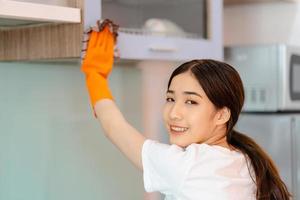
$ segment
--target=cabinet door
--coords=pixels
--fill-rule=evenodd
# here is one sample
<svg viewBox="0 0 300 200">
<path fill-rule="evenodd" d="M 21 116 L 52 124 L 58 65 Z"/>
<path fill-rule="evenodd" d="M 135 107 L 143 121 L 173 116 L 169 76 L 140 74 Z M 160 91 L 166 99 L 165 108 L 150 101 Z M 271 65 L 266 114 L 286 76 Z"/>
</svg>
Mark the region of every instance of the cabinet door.
<svg viewBox="0 0 300 200">
<path fill-rule="evenodd" d="M 147 59 L 178 60 L 184 60 L 196 58 L 212 58 L 223 59 L 222 40 L 222 0 L 213 1 L 201 0 L 189 0 L 185 1 L 181 0 L 169 1 L 157 0 L 153 1 L 139 0 L 123 0 L 119 1 L 113 0 L 103 0 L 101 14 L 102 18 L 110 18 L 120 25 L 120 32 L 118 40 L 118 46 L 120 50 L 121 58 L 130 59 Z"/>
<path fill-rule="evenodd" d="M 157 0 L 147 1 L 149 0 L 102 0 L 102 17 L 109 18 L 121 24 L 122 28 L 131 29 L 132 31 L 138 29 L 143 29 L 151 34 L 160 33 L 167 35 L 188 36 L 192 37 L 207 38 L 208 27 L 206 25 L 208 16 L 207 9 L 207 0 L 175 0 L 171 1 Z"/>
</svg>

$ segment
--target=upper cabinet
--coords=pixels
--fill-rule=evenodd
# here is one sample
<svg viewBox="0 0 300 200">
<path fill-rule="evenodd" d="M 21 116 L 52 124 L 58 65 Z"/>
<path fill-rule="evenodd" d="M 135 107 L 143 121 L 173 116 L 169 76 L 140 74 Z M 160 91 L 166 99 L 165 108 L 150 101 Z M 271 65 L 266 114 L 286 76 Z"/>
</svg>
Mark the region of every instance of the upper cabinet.
<svg viewBox="0 0 300 200">
<path fill-rule="evenodd" d="M 81 20 L 80 15 L 80 8 L 74 8 L 62 6 L 54 5 L 47 5 L 39 3 L 27 2 L 14 1 L 8 0 L 0 0 L 0 27 L 3 29 L 7 28 L 11 28 L 21 26 L 35 25 L 43 23 L 80 23 Z"/>
<path fill-rule="evenodd" d="M 185 60 L 199 58 L 212 58 L 223 59 L 222 42 L 222 0 L 174 0 L 170 1 L 160 0 L 102 0 L 101 18 L 110 18 L 120 26 L 118 41 L 118 46 L 121 58 L 128 59 L 141 59 L 146 60 L 150 59 L 171 60 Z"/>
<path fill-rule="evenodd" d="M 117 45 L 119 50 L 121 59 L 146 60 L 164 60 L 177 61 L 201 58 L 206 58 L 223 59 L 222 20 L 223 0 L 174 0 L 170 1 L 160 0 L 54 0 L 47 1 L 43 0 L 26 0 L 20 1 L 0 0 L 0 60 L 30 60 L 51 59 L 80 58 L 82 36 L 83 30 L 95 24 L 98 19 L 103 19 L 107 18 L 112 19 L 115 23 L 120 25 L 119 34 Z"/>
<path fill-rule="evenodd" d="M 69 0 L 65 1 L 61 0 L 52 1 L 34 0 L 13 1 L 9 0 L 0 0 L 0 60 L 26 60 L 49 59 L 56 59 L 77 57 L 80 55 L 81 45 L 81 35 L 83 28 L 81 17 L 81 12 L 82 2 L 79 0 Z"/>
</svg>

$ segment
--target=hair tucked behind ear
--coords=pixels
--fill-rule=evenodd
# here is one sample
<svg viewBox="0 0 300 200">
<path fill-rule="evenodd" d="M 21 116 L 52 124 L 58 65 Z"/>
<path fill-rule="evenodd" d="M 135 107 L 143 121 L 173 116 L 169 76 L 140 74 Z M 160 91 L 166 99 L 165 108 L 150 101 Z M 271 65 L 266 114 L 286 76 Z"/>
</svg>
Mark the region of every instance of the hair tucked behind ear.
<svg viewBox="0 0 300 200">
<path fill-rule="evenodd" d="M 243 134 L 238 132 L 233 129 L 237 121 L 244 102 L 244 91 L 242 82 L 238 73 L 232 66 L 223 62 L 208 59 L 206 60 L 194 60 L 185 63 L 178 67 L 172 74 L 169 80 L 168 87 L 170 86 L 172 79 L 177 75 L 189 71 L 192 73 L 199 83 L 212 103 L 218 108 L 222 108 L 226 107 L 230 109 L 231 115 L 227 125 L 227 135 L 226 135 L 228 144 L 238 149 L 250 160 L 251 166 L 255 174 L 253 178 L 257 187 L 256 198 L 259 200 L 288 200 L 291 196 L 286 186 L 280 177 L 278 171 L 270 157 L 255 143 L 253 139 Z"/>
</svg>

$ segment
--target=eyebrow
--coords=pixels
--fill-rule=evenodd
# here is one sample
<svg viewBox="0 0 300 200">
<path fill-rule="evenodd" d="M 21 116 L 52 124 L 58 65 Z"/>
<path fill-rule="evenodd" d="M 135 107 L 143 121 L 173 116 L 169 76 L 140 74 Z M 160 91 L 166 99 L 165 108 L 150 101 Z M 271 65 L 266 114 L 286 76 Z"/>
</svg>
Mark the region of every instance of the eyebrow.
<svg viewBox="0 0 300 200">
<path fill-rule="evenodd" d="M 203 97 L 199 94 L 195 92 L 189 91 L 184 91 L 183 94 L 190 95 L 195 95 L 201 98 Z M 166 94 L 167 93 L 175 94 L 174 93 L 176 92 L 172 90 L 167 90 Z"/>
</svg>

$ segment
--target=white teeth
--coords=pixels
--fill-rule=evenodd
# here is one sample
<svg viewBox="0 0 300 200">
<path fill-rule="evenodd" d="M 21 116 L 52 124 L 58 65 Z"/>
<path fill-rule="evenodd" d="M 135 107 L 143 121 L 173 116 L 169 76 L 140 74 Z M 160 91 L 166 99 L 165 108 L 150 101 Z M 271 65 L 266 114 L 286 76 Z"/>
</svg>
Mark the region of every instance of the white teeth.
<svg viewBox="0 0 300 200">
<path fill-rule="evenodd" d="M 183 132 L 187 130 L 189 128 L 177 127 L 171 126 L 171 128 L 170 126 L 171 130 L 179 132 Z"/>
</svg>

